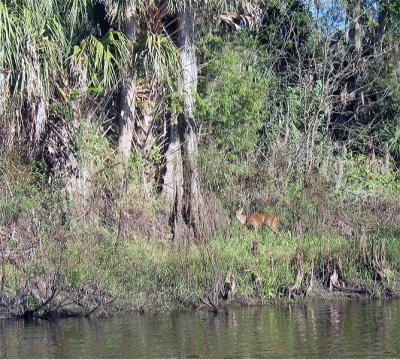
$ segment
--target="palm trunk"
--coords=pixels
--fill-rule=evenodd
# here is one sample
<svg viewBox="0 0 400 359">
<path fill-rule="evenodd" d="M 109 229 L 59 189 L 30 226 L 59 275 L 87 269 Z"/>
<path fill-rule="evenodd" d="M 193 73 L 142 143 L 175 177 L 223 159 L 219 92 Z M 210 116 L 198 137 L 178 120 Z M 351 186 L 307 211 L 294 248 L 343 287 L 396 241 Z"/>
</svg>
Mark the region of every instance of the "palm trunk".
<svg viewBox="0 0 400 359">
<path fill-rule="evenodd" d="M 67 195 L 67 199 L 64 210 L 66 215 L 70 212 L 77 219 L 84 221 L 89 208 L 88 203 L 88 199 L 90 192 L 90 174 L 87 167 L 87 163 L 80 161 L 80 155 L 76 157 L 70 148 L 66 148 L 67 154 L 63 159 L 59 167 L 59 172 L 55 175 L 63 179 L 64 185 L 64 190 Z M 88 84 L 88 79 L 85 71 L 81 63 L 75 63 L 72 69 L 72 84 L 73 88 L 77 89 L 80 94 L 78 101 L 72 103 L 73 107 L 73 127 L 76 128 L 79 126 L 86 129 L 90 124 L 91 117 L 93 116 L 93 111 L 87 108 L 86 96 Z M 70 143 L 67 128 L 63 128 L 61 132 L 65 143 Z"/>
<path fill-rule="evenodd" d="M 152 161 L 152 156 L 151 151 L 155 142 L 155 138 L 153 134 L 154 119 L 155 109 L 155 101 L 150 98 L 143 106 L 141 113 L 142 121 L 138 118 L 135 124 L 135 142 L 139 147 L 144 159 L 145 159 L 146 163 L 142 172 L 143 188 L 144 193 L 148 198 L 154 188 L 155 167 Z"/>
<path fill-rule="evenodd" d="M 194 40 L 194 12 L 191 4 L 189 2 L 178 15 L 179 26 L 178 41 L 178 46 L 180 50 L 183 74 L 184 112 L 186 122 L 184 138 L 185 136 L 186 167 L 185 180 L 187 184 L 185 187 L 190 191 L 186 197 L 188 200 L 186 212 L 187 221 L 194 231 L 195 236 L 199 238 L 202 217 L 201 213 L 202 207 L 202 199 L 199 181 L 197 162 L 198 148 L 197 134 L 195 129 L 194 118 L 194 107 L 195 99 L 194 95 L 197 88 L 197 69 Z"/>
<path fill-rule="evenodd" d="M 165 155 L 166 163 L 166 170 L 163 181 L 163 187 L 162 191 L 165 201 L 166 209 L 170 215 L 170 220 L 169 220 L 172 231 L 172 239 L 175 243 L 180 242 L 184 239 L 182 234 L 182 230 L 184 226 L 182 214 L 183 206 L 183 168 L 181 150 L 181 143 L 179 135 L 178 122 L 178 116 L 174 115 L 171 119 L 169 134 L 169 143 L 167 151 Z"/>
<path fill-rule="evenodd" d="M 120 106 L 119 123 L 118 151 L 122 156 L 125 161 L 128 161 L 131 153 L 131 147 L 132 143 L 134 126 L 135 104 L 135 82 L 133 78 L 127 78 L 122 85 Z"/>
<path fill-rule="evenodd" d="M 33 121 L 33 137 L 31 140 L 35 145 L 39 145 L 41 135 L 44 130 L 48 117 L 47 115 L 48 103 L 47 99 L 41 98 L 39 98 L 38 101 L 33 103 L 33 111 L 32 115 L 34 120 Z"/>
<path fill-rule="evenodd" d="M 192 7 L 190 5 L 186 5 L 183 11 L 179 15 L 179 27 L 178 46 L 180 51 L 183 73 L 183 85 L 185 112 L 185 116 L 189 123 L 194 120 L 194 103 L 195 102 L 194 93 L 197 88 L 197 67 L 194 40 L 194 16 Z"/>
<path fill-rule="evenodd" d="M 120 101 L 119 127 L 118 150 L 124 160 L 128 162 L 131 152 L 131 148 L 133 136 L 135 111 L 136 99 L 135 95 L 136 83 L 133 76 L 130 72 L 123 81 L 121 90 Z M 124 26 L 124 32 L 128 39 L 134 42 L 136 41 L 137 31 L 136 20 L 135 22 L 133 11 L 133 4 L 126 10 L 126 18 Z"/>
</svg>

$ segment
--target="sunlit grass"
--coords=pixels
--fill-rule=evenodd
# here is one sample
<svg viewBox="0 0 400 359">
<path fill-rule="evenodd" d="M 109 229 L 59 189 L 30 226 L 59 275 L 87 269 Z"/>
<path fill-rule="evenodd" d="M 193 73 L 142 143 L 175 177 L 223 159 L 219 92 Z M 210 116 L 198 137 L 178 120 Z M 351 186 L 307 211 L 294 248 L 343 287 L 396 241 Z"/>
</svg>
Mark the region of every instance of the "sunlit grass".
<svg viewBox="0 0 400 359">
<path fill-rule="evenodd" d="M 93 232 L 94 240 L 86 235 L 86 243 L 78 238 L 67 243 L 66 256 L 66 279 L 73 288 L 82 283 L 96 283 L 103 289 L 116 294 L 135 305 L 150 309 L 168 309 L 199 305 L 203 297 L 210 294 L 218 284 L 222 286 L 227 273 L 232 273 L 236 280 L 237 290 L 234 299 L 238 302 L 263 302 L 281 297 L 285 288 L 294 284 L 297 273 L 297 253 L 303 254 L 304 273 L 318 272 L 329 258 L 338 257 L 341 272 L 348 284 L 371 284 L 373 279 L 370 272 L 360 264 L 358 244 L 352 239 L 336 236 L 306 236 L 296 240 L 286 233 L 277 238 L 267 231 L 256 233 L 238 228 L 230 238 L 222 235 L 214 238 L 206 244 L 192 244 L 188 247 L 138 239 L 122 242 L 115 241 L 112 237 Z M 398 260 L 395 254 L 400 249 L 394 237 L 388 237 L 386 241 L 387 257 L 392 268 L 398 268 Z M 255 256 L 251 253 L 252 241 L 257 240 L 260 245 L 259 255 Z"/>
</svg>

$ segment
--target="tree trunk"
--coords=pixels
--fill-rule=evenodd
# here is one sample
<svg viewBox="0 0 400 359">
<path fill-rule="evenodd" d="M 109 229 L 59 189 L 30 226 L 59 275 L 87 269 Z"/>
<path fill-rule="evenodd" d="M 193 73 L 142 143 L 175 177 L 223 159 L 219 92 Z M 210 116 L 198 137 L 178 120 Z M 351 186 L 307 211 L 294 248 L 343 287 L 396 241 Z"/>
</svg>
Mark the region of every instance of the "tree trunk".
<svg viewBox="0 0 400 359">
<path fill-rule="evenodd" d="M 194 40 L 194 15 L 192 5 L 186 5 L 182 12 L 179 15 L 179 23 L 178 46 L 180 51 L 183 73 L 183 84 L 185 115 L 187 121 L 193 121 L 194 117 L 194 101 L 195 103 L 194 93 L 197 88 L 197 75 L 198 77 Z"/>
<path fill-rule="evenodd" d="M 89 208 L 88 203 L 88 199 L 90 195 L 90 180 L 91 174 L 87 167 L 87 163 L 81 161 L 81 156 L 77 156 L 69 146 L 64 150 L 68 152 L 61 158 L 61 162 L 55 174 L 55 179 L 59 178 L 62 179 L 63 185 L 67 200 L 65 204 L 64 213 L 65 217 L 69 212 L 77 219 L 84 221 Z M 80 94 L 77 100 L 72 102 L 73 110 L 73 123 L 72 127 L 76 128 L 80 127 L 81 131 L 86 131 L 89 126 L 94 115 L 94 108 L 89 107 L 87 94 L 88 80 L 86 72 L 80 63 L 75 63 L 72 70 L 72 85 Z M 71 130 L 66 127 L 67 123 L 60 131 L 64 143 L 71 143 L 68 133 Z"/>
<path fill-rule="evenodd" d="M 42 133 L 44 130 L 46 123 L 48 119 L 47 113 L 48 105 L 48 100 L 43 98 L 39 98 L 38 100 L 32 103 L 33 130 L 31 133 L 31 143 L 35 144 L 35 146 L 39 144 Z"/>
<path fill-rule="evenodd" d="M 179 22 L 178 45 L 180 51 L 183 74 L 183 82 L 182 86 L 184 98 L 185 134 L 184 133 L 185 143 L 185 176 L 186 186 L 183 187 L 189 192 L 186 196 L 186 220 L 194 232 L 195 237 L 199 238 L 202 216 L 202 199 L 199 180 L 197 163 L 198 147 L 197 135 L 194 120 L 194 114 L 195 92 L 197 88 L 197 67 L 194 40 L 194 13 L 192 5 L 188 2 L 178 15 Z"/>
<path fill-rule="evenodd" d="M 134 141 L 142 155 L 145 163 L 143 167 L 141 177 L 142 175 L 143 190 L 146 197 L 149 197 L 154 187 L 155 171 L 152 155 L 152 149 L 155 143 L 155 138 L 153 132 L 156 99 L 151 96 L 141 107 L 141 111 L 138 111 L 135 123 L 134 136 Z"/>
<path fill-rule="evenodd" d="M 131 148 L 133 136 L 135 112 L 136 99 L 135 95 L 136 85 L 134 77 L 129 71 L 122 84 L 120 99 L 119 127 L 118 150 L 125 162 L 128 162 L 131 152 Z M 135 42 L 137 34 L 137 28 L 133 10 L 134 7 L 132 3 L 128 7 L 125 14 L 124 32 L 126 36 L 130 41 Z"/>
<path fill-rule="evenodd" d="M 128 78 L 124 80 L 122 85 L 120 106 L 119 123 L 118 151 L 122 156 L 125 161 L 128 161 L 131 153 L 131 147 L 132 143 L 134 126 L 135 104 L 135 82 L 133 78 Z"/>
<path fill-rule="evenodd" d="M 165 155 L 166 161 L 166 172 L 164 176 L 162 193 L 164 197 L 168 213 L 170 213 L 170 220 L 169 220 L 172 231 L 172 240 L 176 243 L 184 240 L 182 229 L 183 230 L 184 226 L 182 214 L 183 206 L 183 168 L 181 152 L 181 143 L 179 135 L 178 122 L 178 116 L 174 115 L 171 119 L 169 135 L 169 143 L 167 151 Z"/>
<path fill-rule="evenodd" d="M 386 31 L 387 19 L 388 21 L 389 15 L 388 10 L 382 6 L 382 3 L 380 6 L 378 18 L 378 27 L 376 31 L 376 34 L 375 43 L 378 44 L 378 51 L 382 51 L 383 50 L 383 46 L 382 42 Z"/>
</svg>

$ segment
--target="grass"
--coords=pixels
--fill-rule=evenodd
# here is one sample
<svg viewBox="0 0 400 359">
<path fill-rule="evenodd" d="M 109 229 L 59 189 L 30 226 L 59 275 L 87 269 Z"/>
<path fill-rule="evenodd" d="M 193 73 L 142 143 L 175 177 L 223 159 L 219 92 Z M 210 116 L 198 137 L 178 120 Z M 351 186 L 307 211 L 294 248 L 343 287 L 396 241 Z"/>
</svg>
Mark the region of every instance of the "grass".
<svg viewBox="0 0 400 359">
<path fill-rule="evenodd" d="M 15 303 L 18 296 L 30 298 L 42 288 L 56 287 L 62 292 L 74 295 L 76 300 L 87 299 L 84 305 L 90 308 L 116 300 L 124 310 L 167 310 L 199 306 L 206 297 L 221 300 L 227 274 L 236 280 L 236 291 L 233 299 L 235 303 L 253 304 L 288 298 L 288 290 L 296 281 L 299 266 L 298 257 L 301 253 L 304 276 L 297 297 L 302 297 L 314 277 L 315 295 L 324 295 L 329 283 L 329 276 L 335 266 L 340 272 L 341 278 L 347 287 L 367 287 L 373 296 L 388 295 L 387 287 L 394 293 L 399 293 L 400 252 L 399 225 L 382 225 L 382 217 L 387 224 L 396 223 L 394 214 L 384 209 L 397 206 L 396 197 L 384 205 L 388 199 L 366 207 L 325 200 L 325 193 L 318 194 L 315 201 L 309 198 L 297 202 L 287 195 L 285 201 L 297 203 L 297 212 L 301 215 L 304 235 L 296 240 L 289 230 L 293 213 L 290 206 L 271 209 L 284 218 L 282 235 L 277 239 L 267 228 L 256 233 L 233 222 L 230 236 L 218 234 L 203 245 L 192 243 L 187 247 L 172 245 L 170 240 L 159 241 L 134 237 L 134 230 L 141 224 L 132 220 L 126 237 L 117 240 L 117 220 L 108 222 L 96 212 L 96 207 L 82 219 L 74 213 L 64 223 L 63 214 L 68 207 L 58 190 L 42 190 L 36 183 L 37 173 L 32 169 L 29 177 L 23 170 L 29 172 L 27 167 L 18 167 L 11 161 L 1 171 L 5 189 L 0 195 L 0 234 L 5 253 L 0 253 L 0 277 L 3 297 Z M 337 223 L 347 221 L 342 212 L 354 213 L 354 208 L 358 208 L 360 218 L 355 218 L 353 229 L 357 232 L 365 223 L 369 223 L 368 239 L 367 260 L 363 258 L 357 233 L 346 237 L 332 234 Z M 386 264 L 391 276 L 381 282 L 371 264 L 371 253 L 373 242 L 377 248 L 384 239 Z M 329 216 L 329 226 L 319 226 L 316 207 L 310 204 L 322 202 Z M 110 209 L 116 219 L 118 204 L 98 190 L 92 198 L 108 200 Z M 147 223 L 147 212 L 150 218 L 157 211 L 149 201 L 141 221 Z M 259 256 L 254 256 L 251 250 L 253 240 L 259 241 Z M 28 310 L 41 300 L 35 297 L 37 301 L 29 301 L 21 311 Z M 55 275 L 58 279 L 49 283 L 50 275 Z"/>
<path fill-rule="evenodd" d="M 260 244 L 260 255 L 252 256 L 251 248 L 255 233 L 241 228 L 236 228 L 232 237 L 216 236 L 207 244 L 199 245 L 193 244 L 188 247 L 174 246 L 153 241 L 137 239 L 130 241 L 119 242 L 114 240 L 112 235 L 99 231 L 85 231 L 86 241 L 78 237 L 68 241 L 63 250 L 63 263 L 64 285 L 70 288 L 78 288 L 83 284 L 94 284 L 113 295 L 117 295 L 134 308 L 145 309 L 168 310 L 199 305 L 204 297 L 219 291 L 223 288 L 225 277 L 229 272 L 235 277 L 237 288 L 234 301 L 241 303 L 261 303 L 281 297 L 286 289 L 295 283 L 297 272 L 296 256 L 298 252 L 303 253 L 304 271 L 306 275 L 313 271 L 315 276 L 320 276 L 330 258 L 337 258 L 342 275 L 347 285 L 373 285 L 374 275 L 370 269 L 362 265 L 358 245 L 355 240 L 337 236 L 317 236 L 303 237 L 296 242 L 288 233 L 277 239 L 267 231 L 258 234 L 257 239 Z M 387 260 L 398 281 L 399 262 L 398 257 L 400 246 L 397 239 L 393 236 L 386 239 Z"/>
</svg>

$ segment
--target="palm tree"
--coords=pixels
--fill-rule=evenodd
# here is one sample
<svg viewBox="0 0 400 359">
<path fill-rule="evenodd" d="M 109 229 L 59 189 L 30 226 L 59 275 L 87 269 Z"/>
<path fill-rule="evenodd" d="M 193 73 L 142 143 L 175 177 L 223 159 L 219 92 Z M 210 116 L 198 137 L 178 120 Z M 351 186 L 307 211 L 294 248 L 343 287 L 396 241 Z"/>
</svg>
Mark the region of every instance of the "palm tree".
<svg viewBox="0 0 400 359">
<path fill-rule="evenodd" d="M 0 88 L 9 93 L 11 98 L 8 102 L 10 116 L 0 116 L 3 123 L 0 130 L 2 141 L 11 149 L 17 145 L 21 146 L 31 156 L 39 156 L 46 159 L 52 173 L 61 180 L 65 188 L 71 193 L 77 189 L 76 183 L 79 176 L 78 160 L 73 150 L 74 132 L 84 117 L 81 110 L 88 105 L 83 102 L 74 107 L 70 95 L 72 91 L 85 95 L 89 86 L 102 87 L 110 91 L 119 78 L 118 70 L 121 66 L 128 50 L 126 38 L 118 31 L 110 31 L 100 38 L 95 35 L 97 31 L 91 24 L 92 6 L 91 1 L 71 0 L 62 1 L 56 0 L 11 0 L 0 3 Z M 55 105 L 68 109 L 72 107 L 71 113 L 75 114 L 73 126 L 54 110 Z M 5 113 L 6 105 L 3 95 L 0 107 L 0 113 Z"/>
<path fill-rule="evenodd" d="M 197 133 L 195 125 L 194 111 L 195 101 L 195 93 L 197 89 L 197 78 L 198 74 L 195 50 L 194 17 L 194 8 L 191 2 L 185 3 L 184 1 L 182 8 L 178 9 L 178 22 L 179 26 L 178 39 L 178 46 L 180 50 L 183 76 L 182 86 L 184 101 L 184 115 L 186 123 L 185 140 L 185 147 L 187 159 L 187 172 L 184 177 L 187 182 L 187 188 L 190 189 L 187 197 L 190 201 L 186 205 L 186 211 L 190 226 L 193 228 L 195 237 L 199 237 L 201 228 L 201 222 L 203 218 L 202 207 L 202 198 L 197 165 L 198 145 Z"/>
<path fill-rule="evenodd" d="M 175 52 L 170 44 L 170 36 L 163 37 L 166 33 L 164 19 L 169 16 L 175 16 L 179 25 L 177 45 L 180 53 L 182 73 L 181 90 L 184 100 L 184 119 L 188 129 L 183 137 L 178 130 L 178 114 L 172 114 L 169 123 L 169 142 L 165 157 L 166 169 L 163 186 L 163 192 L 170 211 L 175 218 L 181 218 L 183 199 L 183 167 L 181 149 L 181 138 L 185 137 L 185 147 L 189 165 L 187 174 L 190 191 L 188 198 L 193 198 L 187 206 L 185 212 L 192 213 L 192 218 L 199 218 L 200 194 L 196 164 L 197 148 L 197 141 L 194 123 L 194 94 L 197 84 L 197 67 L 195 58 L 194 37 L 194 16 L 192 2 L 175 1 L 140 1 L 126 0 L 122 1 L 102 0 L 110 16 L 119 25 L 126 36 L 133 44 L 143 43 L 143 38 L 151 39 L 152 33 L 157 35 L 157 41 L 145 41 L 149 45 L 145 51 L 137 45 L 135 49 L 131 54 L 131 65 L 126 71 L 122 80 L 119 120 L 119 126 L 118 149 L 125 162 L 129 159 L 133 138 L 138 146 L 140 141 L 139 136 L 135 136 L 135 131 L 138 126 L 145 134 L 152 126 L 153 118 L 150 114 L 154 98 L 147 101 L 145 108 L 149 113 L 143 115 L 143 120 L 140 124 L 137 118 L 136 104 L 139 97 L 138 88 L 140 63 L 145 64 L 150 62 L 151 66 L 144 66 L 146 79 L 140 89 L 147 88 L 149 83 L 158 84 L 162 81 L 160 74 L 165 74 L 169 71 L 158 71 L 163 67 L 175 67 Z M 151 81 L 152 74 L 159 76 L 155 81 Z M 142 62 L 143 54 L 148 55 Z"/>
<path fill-rule="evenodd" d="M 0 2 L 0 57 L 1 87 L 6 88 L 12 96 L 11 105 L 17 118 L 9 118 L 5 128 L 11 129 L 8 134 L 15 137 L 8 142 L 21 141 L 24 133 L 28 139 L 28 146 L 30 150 L 36 151 L 48 119 L 48 109 L 51 98 L 55 96 L 63 67 L 63 63 L 67 49 L 67 43 L 64 30 L 59 16 L 52 1 L 44 1 L 38 2 L 30 0 L 23 1 Z"/>
<path fill-rule="evenodd" d="M 170 162 L 171 169 L 167 168 L 167 173 L 174 173 L 178 176 L 174 179 L 170 175 L 167 189 L 165 192 L 170 203 L 174 204 L 175 212 L 178 204 L 182 202 L 182 196 L 188 199 L 184 209 L 185 217 L 196 238 L 200 238 L 204 230 L 204 212 L 203 197 L 201 191 L 197 162 L 198 150 L 198 137 L 194 112 L 198 73 L 195 49 L 195 30 L 194 21 L 196 14 L 208 15 L 229 10 L 243 9 L 248 10 L 259 1 L 233 1 L 225 0 L 203 1 L 179 1 L 169 2 L 178 22 L 177 46 L 180 52 L 182 71 L 181 89 L 184 99 L 183 114 L 185 125 L 180 127 L 185 129 L 185 133 L 180 136 L 184 138 L 184 146 L 186 162 L 185 171 L 183 178 L 185 183 L 184 188 L 189 192 L 185 194 L 175 189 L 180 186 L 181 180 L 178 162 L 182 156 L 177 154 L 175 160 Z M 176 121 L 171 121 L 170 146 L 167 153 L 173 153 L 179 144 L 176 132 Z M 177 218 L 175 213 L 172 218 Z"/>
<path fill-rule="evenodd" d="M 51 122 L 49 115 L 50 105 L 57 103 L 70 106 L 72 90 L 84 95 L 89 87 L 104 88 L 112 93 L 116 84 L 120 84 L 120 96 L 118 149 L 125 163 L 131 155 L 132 142 L 145 157 L 156 144 L 164 153 L 163 161 L 165 168 L 162 191 L 174 223 L 183 223 L 183 217 L 197 235 L 201 231 L 202 201 L 196 159 L 198 149 L 196 123 L 194 113 L 197 72 L 194 19 L 196 14 L 209 14 L 215 10 L 233 9 L 237 1 L 170 1 L 98 0 L 95 4 L 101 4 L 107 11 L 109 26 L 117 26 L 121 31 L 110 30 L 98 36 L 93 15 L 93 5 L 92 1 L 67 0 L 62 2 L 58 0 L 12 0 L 0 3 L 0 89 L 11 92 L 13 112 L 18 114 L 17 119 L 11 117 L 1 131 L 8 134 L 9 142 L 26 137 L 29 149 L 48 152 L 48 157 L 57 157 L 59 168 L 65 172 L 74 165 L 66 163 L 73 154 L 54 156 L 54 148 L 39 146 L 43 141 L 44 130 Z M 168 23 L 175 22 L 179 25 L 175 34 L 168 34 Z M 83 116 L 78 102 L 74 122 L 78 125 Z M 64 151 L 68 151 L 73 135 L 62 139 Z M 71 132 L 70 124 L 63 120 L 63 133 Z M 6 110 L 4 100 L 0 105 L 1 114 Z M 163 116 L 155 114 L 161 107 Z M 151 183 L 148 174 L 145 183 Z M 83 28 L 78 27 L 78 23 L 84 24 Z M 183 198 L 187 198 L 187 203 L 183 204 Z M 181 95 L 176 96 L 178 88 Z"/>
<path fill-rule="evenodd" d="M 126 162 L 130 156 L 133 136 L 136 101 L 136 82 L 134 76 L 130 71 L 123 73 L 120 101 L 119 128 L 118 149 L 123 158 Z M 127 1 L 126 3 L 121 2 L 123 6 L 121 11 L 122 13 L 122 30 L 129 41 L 133 44 L 136 42 L 138 30 L 136 22 L 135 5 L 135 1 Z"/>
</svg>

